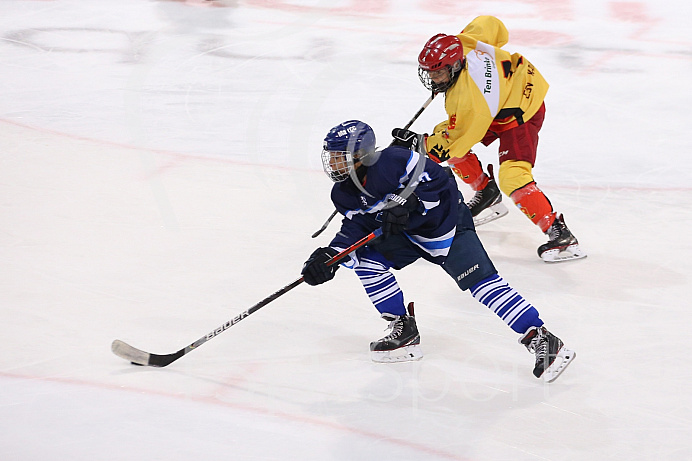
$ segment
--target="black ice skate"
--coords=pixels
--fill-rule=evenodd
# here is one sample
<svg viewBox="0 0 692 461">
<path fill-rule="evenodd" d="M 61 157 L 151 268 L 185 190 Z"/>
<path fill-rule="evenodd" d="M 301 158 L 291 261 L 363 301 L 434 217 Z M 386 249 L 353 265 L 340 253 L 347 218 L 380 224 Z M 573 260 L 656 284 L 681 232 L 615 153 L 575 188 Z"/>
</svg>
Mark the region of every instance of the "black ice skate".
<svg viewBox="0 0 692 461">
<path fill-rule="evenodd" d="M 383 318 L 390 321 L 389 328 L 391 333 L 379 340 L 371 342 L 370 346 L 371 354 L 371 359 L 375 362 L 399 362 L 420 360 L 423 356 L 420 346 L 420 336 L 418 331 L 413 313 L 413 301 L 408 306 L 409 315 L 398 316 L 383 314 Z"/>
<path fill-rule="evenodd" d="M 552 382 L 556 380 L 576 356 L 575 352 L 565 348 L 563 342 L 557 337 L 551 333 L 543 326 L 539 327 L 532 327 L 520 338 L 519 342 L 525 346 L 531 353 L 535 354 L 535 366 L 532 373 L 538 378 L 542 377 L 548 382 Z"/>
<path fill-rule="evenodd" d="M 502 195 L 491 173 L 487 185 L 482 190 L 476 191 L 474 196 L 466 203 L 469 208 L 474 219 L 475 226 L 479 226 L 495 220 L 507 214 L 508 210 L 502 202 Z"/>
<path fill-rule="evenodd" d="M 546 233 L 548 235 L 549 241 L 539 247 L 537 251 L 539 256 L 543 261 L 551 263 L 583 258 L 587 256 L 580 248 L 577 240 L 567 227 L 561 213 L 554 221 Z"/>
</svg>

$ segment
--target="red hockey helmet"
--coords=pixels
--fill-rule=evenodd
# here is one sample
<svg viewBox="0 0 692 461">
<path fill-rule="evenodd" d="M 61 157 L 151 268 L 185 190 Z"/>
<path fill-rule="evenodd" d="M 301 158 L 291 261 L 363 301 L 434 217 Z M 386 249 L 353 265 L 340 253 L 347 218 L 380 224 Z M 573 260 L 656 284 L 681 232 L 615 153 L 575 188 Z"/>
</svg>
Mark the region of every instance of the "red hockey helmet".
<svg viewBox="0 0 692 461">
<path fill-rule="evenodd" d="M 453 35 L 437 34 L 428 40 L 418 57 L 419 67 L 418 71 L 420 80 L 426 88 L 435 92 L 443 92 L 453 85 L 462 67 L 463 59 L 463 47 L 458 37 Z M 431 71 L 435 77 L 441 70 L 447 70 L 448 75 L 446 80 L 441 81 L 437 78 L 430 77 Z"/>
</svg>

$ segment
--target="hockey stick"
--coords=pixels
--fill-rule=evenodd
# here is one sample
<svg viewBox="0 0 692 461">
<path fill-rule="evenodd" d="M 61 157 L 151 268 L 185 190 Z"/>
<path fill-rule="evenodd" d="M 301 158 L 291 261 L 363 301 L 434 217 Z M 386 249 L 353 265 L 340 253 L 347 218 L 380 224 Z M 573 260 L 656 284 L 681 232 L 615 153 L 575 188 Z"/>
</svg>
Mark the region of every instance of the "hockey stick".
<svg viewBox="0 0 692 461">
<path fill-rule="evenodd" d="M 331 221 L 336 215 L 339 211 L 335 209 L 330 216 L 325 222 L 321 228 L 314 233 L 312 234 L 311 238 L 315 238 L 323 232 L 328 226 Z"/>
<path fill-rule="evenodd" d="M 404 127 L 403 129 L 405 130 L 409 129 L 422 113 L 428 106 L 430 104 L 437 94 L 438 93 L 432 92 L 431 96 L 430 96 L 413 117 Z"/>
<path fill-rule="evenodd" d="M 403 130 L 408 130 L 433 100 L 438 93 L 432 92 L 431 96 L 428 98 L 418 111 L 412 118 L 404 127 Z M 327 228 L 331 221 L 336 215 L 338 212 L 336 209 L 325 222 L 322 227 L 312 234 L 311 238 L 315 238 L 318 236 Z"/>
<path fill-rule="evenodd" d="M 258 310 L 304 282 L 304 276 L 300 278 L 282 288 L 212 331 L 189 345 L 174 353 L 161 355 L 146 352 L 136 348 L 120 340 L 114 340 L 111 346 L 112 352 L 116 355 L 136 365 L 159 367 L 165 367 L 220 334 Z M 330 259 L 327 264 L 332 265 L 337 263 L 353 252 L 382 235 L 382 228 L 374 231 Z"/>
</svg>

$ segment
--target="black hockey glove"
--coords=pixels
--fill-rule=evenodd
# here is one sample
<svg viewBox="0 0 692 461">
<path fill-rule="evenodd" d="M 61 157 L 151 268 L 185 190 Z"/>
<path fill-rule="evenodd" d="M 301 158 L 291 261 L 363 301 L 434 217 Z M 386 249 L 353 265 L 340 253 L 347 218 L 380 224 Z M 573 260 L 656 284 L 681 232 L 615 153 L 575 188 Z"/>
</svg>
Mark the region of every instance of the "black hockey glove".
<svg viewBox="0 0 692 461">
<path fill-rule="evenodd" d="M 327 263 L 332 257 L 336 256 L 339 252 L 333 248 L 327 247 L 322 247 L 315 250 L 304 264 L 301 274 L 302 274 L 306 283 L 312 286 L 318 285 L 326 282 L 330 280 L 334 277 L 335 273 L 339 266 L 337 263 L 328 267 Z"/>
<path fill-rule="evenodd" d="M 409 130 L 398 128 L 394 128 L 392 131 L 393 140 L 391 144 L 393 146 L 402 146 L 414 150 L 418 150 L 418 146 L 422 146 L 422 151 L 425 151 L 425 138 L 428 136 L 424 134 L 418 134 Z"/>
<path fill-rule="evenodd" d="M 406 228 L 407 223 L 409 219 L 410 213 L 418 208 L 419 201 L 416 195 L 412 193 L 404 203 L 400 203 L 393 207 L 385 210 L 382 213 L 382 222 L 383 236 L 386 238 L 392 235 L 396 235 L 402 233 Z"/>
</svg>

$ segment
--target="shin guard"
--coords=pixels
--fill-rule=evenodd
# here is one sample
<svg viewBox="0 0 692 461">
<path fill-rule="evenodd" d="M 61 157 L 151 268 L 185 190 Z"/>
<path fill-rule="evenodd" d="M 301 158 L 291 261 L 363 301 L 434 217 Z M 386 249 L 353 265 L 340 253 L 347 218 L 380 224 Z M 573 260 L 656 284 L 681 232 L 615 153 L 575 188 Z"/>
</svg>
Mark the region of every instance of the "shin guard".
<svg viewBox="0 0 692 461">
<path fill-rule="evenodd" d="M 478 191 L 484 189 L 490 179 L 484 172 L 481 164 L 476 155 L 470 150 L 466 155 L 460 158 L 451 158 L 447 161 L 452 170 L 462 181 L 470 186 L 474 191 Z"/>
<path fill-rule="evenodd" d="M 556 214 L 553 210 L 551 203 L 545 195 L 537 186 L 535 182 L 532 182 L 511 193 L 510 197 L 521 211 L 535 224 L 545 233 L 556 218 Z"/>
</svg>

